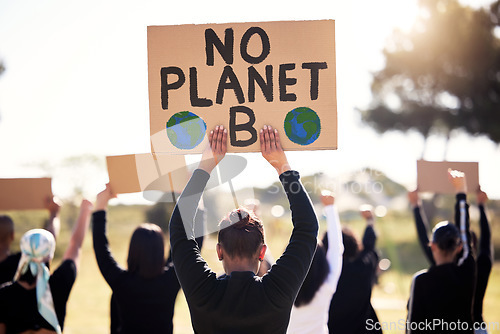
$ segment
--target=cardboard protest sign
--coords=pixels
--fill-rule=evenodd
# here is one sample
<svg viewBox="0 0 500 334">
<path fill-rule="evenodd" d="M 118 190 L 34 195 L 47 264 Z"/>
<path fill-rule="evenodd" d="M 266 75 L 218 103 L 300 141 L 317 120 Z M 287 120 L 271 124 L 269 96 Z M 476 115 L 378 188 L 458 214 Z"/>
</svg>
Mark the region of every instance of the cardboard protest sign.
<svg viewBox="0 0 500 334">
<path fill-rule="evenodd" d="M 279 130 L 282 146 L 287 150 L 337 149 L 336 65 L 335 60 L 335 26 L 333 20 L 316 21 L 295 21 L 164 26 L 148 26 L 148 70 L 151 142 L 153 151 L 185 154 L 200 153 L 206 145 L 208 131 L 222 123 L 228 130 L 229 152 L 260 152 L 258 132 L 264 125 L 270 125 Z"/>
<path fill-rule="evenodd" d="M 109 178 L 112 191 L 117 194 L 140 192 L 148 190 L 156 190 L 166 192 L 181 192 L 187 183 L 189 177 L 184 155 L 177 155 L 155 154 L 147 153 L 145 154 L 139 154 L 115 156 L 107 156 L 106 158 Z"/>
<path fill-rule="evenodd" d="M 479 186 L 479 181 L 478 162 L 457 162 L 445 161 L 435 162 L 433 161 L 417 160 L 417 189 L 421 192 L 429 192 L 445 194 L 454 194 L 455 190 L 448 179 L 448 168 L 464 172 L 466 176 L 467 186 L 468 192 L 475 192 Z"/>
<path fill-rule="evenodd" d="M 51 186 L 51 178 L 15 178 L 11 179 L 0 179 L 0 210 L 22 210 L 45 209 L 47 204 L 47 200 L 53 197 Z"/>
</svg>

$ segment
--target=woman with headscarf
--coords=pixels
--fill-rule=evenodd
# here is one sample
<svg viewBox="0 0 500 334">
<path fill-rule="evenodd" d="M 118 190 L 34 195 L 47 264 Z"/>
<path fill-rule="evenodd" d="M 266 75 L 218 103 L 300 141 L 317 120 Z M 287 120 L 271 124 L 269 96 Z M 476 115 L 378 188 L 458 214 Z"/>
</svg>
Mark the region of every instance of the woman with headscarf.
<svg viewBox="0 0 500 334">
<path fill-rule="evenodd" d="M 17 271 L 12 282 L 5 283 L 0 289 L 0 334 L 13 333 L 62 333 L 66 312 L 66 304 L 71 290 L 76 277 L 82 243 L 89 224 L 92 205 L 89 201 L 84 200 L 81 205 L 78 219 L 62 262 L 51 276 L 49 269 L 50 262 L 53 258 L 56 244 L 53 234 L 44 229 L 36 229 L 26 232 L 21 239 L 21 257 Z"/>
</svg>

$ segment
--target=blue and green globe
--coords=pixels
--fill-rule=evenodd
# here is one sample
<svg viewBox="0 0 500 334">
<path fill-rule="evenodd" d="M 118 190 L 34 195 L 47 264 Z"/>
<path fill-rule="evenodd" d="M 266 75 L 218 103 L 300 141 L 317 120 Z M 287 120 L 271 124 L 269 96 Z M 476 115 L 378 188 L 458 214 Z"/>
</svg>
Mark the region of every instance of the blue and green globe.
<svg viewBox="0 0 500 334">
<path fill-rule="evenodd" d="M 314 142 L 319 137 L 321 129 L 321 122 L 316 112 L 310 108 L 304 107 L 299 107 L 290 111 L 286 116 L 284 122 L 284 127 L 287 137 L 293 142 L 300 145 L 308 145 Z"/>
<path fill-rule="evenodd" d="M 174 146 L 180 149 L 193 149 L 202 142 L 206 132 L 206 123 L 197 115 L 188 111 L 183 111 L 175 114 L 167 121 L 166 128 L 167 134 L 169 139 Z"/>
</svg>

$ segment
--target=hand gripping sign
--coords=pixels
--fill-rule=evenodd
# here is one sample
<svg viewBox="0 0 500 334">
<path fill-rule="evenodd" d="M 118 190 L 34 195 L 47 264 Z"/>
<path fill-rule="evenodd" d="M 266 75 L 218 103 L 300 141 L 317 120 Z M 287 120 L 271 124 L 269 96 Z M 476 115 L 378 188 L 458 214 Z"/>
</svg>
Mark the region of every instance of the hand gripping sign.
<svg viewBox="0 0 500 334">
<path fill-rule="evenodd" d="M 430 192 L 444 194 L 454 194 L 455 191 L 447 176 L 449 168 L 464 172 L 466 176 L 467 188 L 469 192 L 475 192 L 479 187 L 479 179 L 478 162 L 437 161 L 417 160 L 417 188 L 419 192 Z"/>
</svg>

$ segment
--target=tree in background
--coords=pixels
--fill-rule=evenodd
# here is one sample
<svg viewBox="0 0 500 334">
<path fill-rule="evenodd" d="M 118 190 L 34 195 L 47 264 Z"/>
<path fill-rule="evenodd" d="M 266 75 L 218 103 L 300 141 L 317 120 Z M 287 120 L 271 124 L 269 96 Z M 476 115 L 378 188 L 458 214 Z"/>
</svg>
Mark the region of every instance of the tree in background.
<svg viewBox="0 0 500 334">
<path fill-rule="evenodd" d="M 372 85 L 373 100 L 369 109 L 362 111 L 362 119 L 381 133 L 390 130 L 407 131 L 411 129 L 418 131 L 425 139 L 432 134 L 442 134 L 449 140 L 452 130 L 461 130 L 473 135 L 485 135 L 495 143 L 500 143 L 500 41 L 495 35 L 495 29 L 500 23 L 500 0 L 491 5 L 489 9 L 482 8 L 476 10 L 461 6 L 457 0 L 419 0 L 421 12 L 410 33 L 395 30 L 391 40 L 383 51 L 386 61 L 385 68 L 374 74 Z"/>
</svg>

